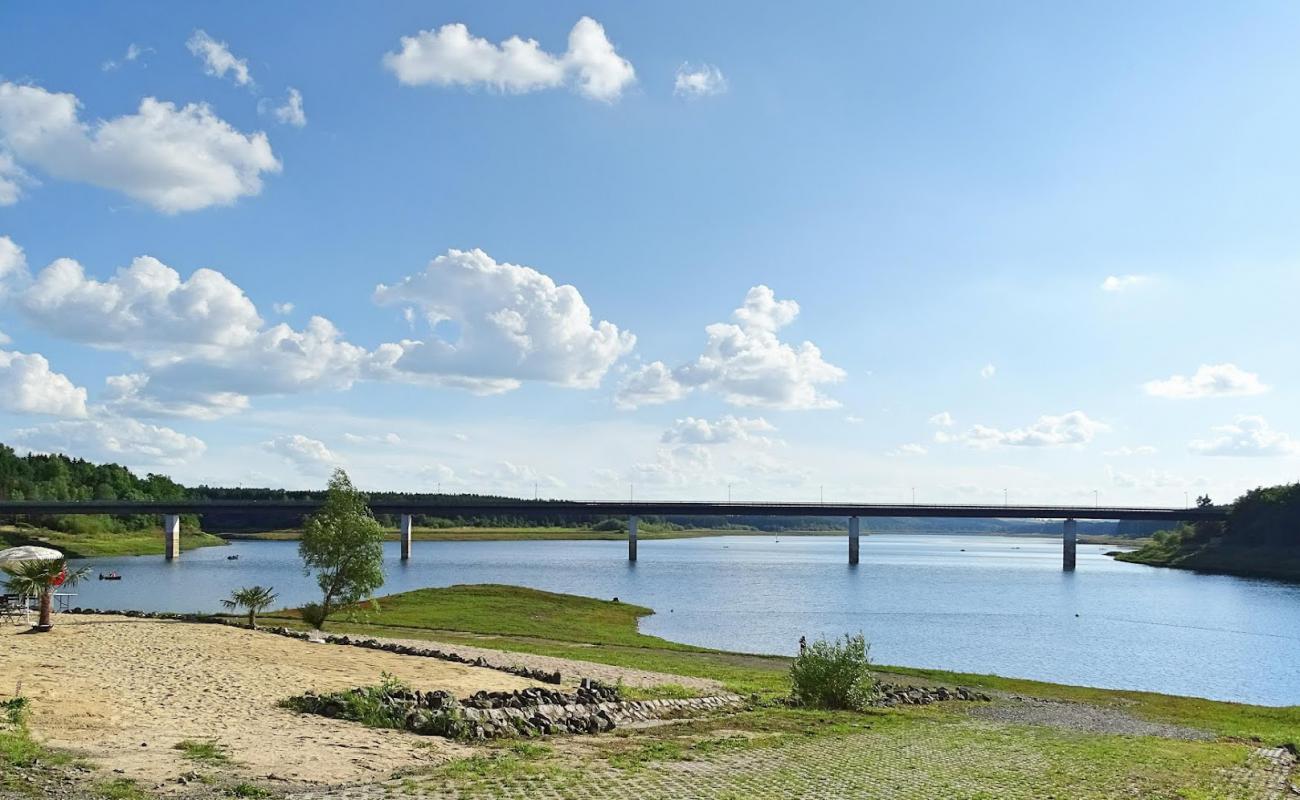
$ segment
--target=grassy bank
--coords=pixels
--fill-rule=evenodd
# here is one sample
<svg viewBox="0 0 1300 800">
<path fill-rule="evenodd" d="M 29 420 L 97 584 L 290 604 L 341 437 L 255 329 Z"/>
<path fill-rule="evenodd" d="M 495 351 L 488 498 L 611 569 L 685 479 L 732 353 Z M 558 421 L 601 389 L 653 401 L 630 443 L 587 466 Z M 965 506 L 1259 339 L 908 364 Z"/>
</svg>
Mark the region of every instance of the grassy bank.
<svg viewBox="0 0 1300 800">
<path fill-rule="evenodd" d="M 59 550 L 71 558 L 81 558 L 148 555 L 161 555 L 164 551 L 164 544 L 161 530 L 114 532 L 69 533 L 39 528 L 0 526 L 0 548 L 24 545 L 46 546 Z M 182 551 L 209 546 L 225 545 L 226 541 L 218 536 L 201 532 L 182 532 L 181 541 Z"/>
<path fill-rule="evenodd" d="M 1300 553 L 1276 547 L 1231 548 L 1208 545 L 1200 549 L 1190 551 L 1180 546 L 1177 539 L 1161 541 L 1154 540 L 1135 551 L 1119 553 L 1114 556 L 1119 561 L 1211 573 L 1235 575 L 1246 577 L 1261 577 L 1300 582 Z"/>
<path fill-rule="evenodd" d="M 377 636 L 416 638 L 567 658 L 717 680 L 733 691 L 772 700 L 789 695 L 789 658 L 725 652 L 676 643 L 638 632 L 637 621 L 652 611 L 641 606 L 507 586 L 483 585 L 420 590 L 380 598 L 373 608 L 358 608 L 356 620 L 331 623 L 330 630 Z M 912 678 L 1043 698 L 1080 702 L 1118 709 L 1149 720 L 1201 728 L 1221 736 L 1279 744 L 1300 744 L 1300 706 L 1273 708 L 1147 693 L 1079 687 L 995 676 L 884 666 L 877 669 L 889 679 Z M 301 625 L 295 610 L 266 615 L 283 623 Z"/>
</svg>

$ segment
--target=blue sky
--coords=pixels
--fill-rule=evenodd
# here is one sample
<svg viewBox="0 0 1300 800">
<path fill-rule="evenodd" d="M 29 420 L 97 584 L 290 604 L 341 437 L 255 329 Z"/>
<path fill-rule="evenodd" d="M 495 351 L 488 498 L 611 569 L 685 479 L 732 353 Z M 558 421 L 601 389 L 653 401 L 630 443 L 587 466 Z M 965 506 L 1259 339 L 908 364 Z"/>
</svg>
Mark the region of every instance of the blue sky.
<svg viewBox="0 0 1300 800">
<path fill-rule="evenodd" d="M 29 450 L 62 451 L 197 481 L 314 487 L 338 464 L 366 487 L 601 497 L 721 497 L 868 500 L 1017 500 L 1176 504 L 1205 491 L 1218 498 L 1300 475 L 1297 194 L 1300 130 L 1300 8 L 1285 4 L 826 3 L 796 10 L 777 4 L 391 3 L 361 9 L 354 4 L 62 4 L 4 5 L 0 17 L 0 331 L 0 439 Z"/>
</svg>

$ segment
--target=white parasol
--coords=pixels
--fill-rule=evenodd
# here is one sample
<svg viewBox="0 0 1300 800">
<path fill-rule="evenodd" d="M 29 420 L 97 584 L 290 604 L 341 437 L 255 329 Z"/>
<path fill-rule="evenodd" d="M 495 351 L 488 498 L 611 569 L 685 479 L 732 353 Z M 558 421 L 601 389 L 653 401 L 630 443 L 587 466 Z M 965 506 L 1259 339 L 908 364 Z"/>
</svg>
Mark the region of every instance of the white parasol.
<svg viewBox="0 0 1300 800">
<path fill-rule="evenodd" d="M 35 546 L 19 546 L 0 550 L 0 567 L 13 563 L 27 561 L 50 561 L 63 559 L 64 555 L 59 551 L 50 548 Z"/>
</svg>

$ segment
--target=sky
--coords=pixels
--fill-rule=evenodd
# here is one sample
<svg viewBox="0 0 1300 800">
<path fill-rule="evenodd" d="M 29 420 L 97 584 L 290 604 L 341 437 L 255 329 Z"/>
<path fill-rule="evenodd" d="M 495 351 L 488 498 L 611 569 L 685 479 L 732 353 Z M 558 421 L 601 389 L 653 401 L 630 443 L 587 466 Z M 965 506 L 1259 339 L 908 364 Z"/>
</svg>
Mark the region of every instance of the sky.
<svg viewBox="0 0 1300 800">
<path fill-rule="evenodd" d="M 318 487 L 340 466 L 363 488 L 589 499 L 725 499 L 1182 505 L 1205 493 L 1225 501 L 1255 486 L 1300 480 L 1300 191 L 1300 6 L 1288 2 L 908 3 L 559 3 L 6 3 L 0 6 L 0 440 L 23 452 L 59 452 L 212 485 Z"/>
</svg>

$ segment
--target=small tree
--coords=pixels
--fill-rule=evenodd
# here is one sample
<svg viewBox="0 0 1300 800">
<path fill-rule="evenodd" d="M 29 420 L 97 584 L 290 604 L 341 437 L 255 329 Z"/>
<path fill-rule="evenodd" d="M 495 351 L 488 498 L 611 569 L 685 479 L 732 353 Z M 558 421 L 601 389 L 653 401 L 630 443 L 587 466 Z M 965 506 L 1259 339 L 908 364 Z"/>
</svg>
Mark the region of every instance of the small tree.
<svg viewBox="0 0 1300 800">
<path fill-rule="evenodd" d="M 867 644 L 862 633 L 831 642 L 821 639 L 813 642 L 796 658 L 791 667 L 792 699 L 796 705 L 811 708 L 861 710 L 869 706 L 875 691 L 875 682 L 871 675 Z"/>
<path fill-rule="evenodd" d="M 229 599 L 222 599 L 222 603 L 227 609 L 236 610 L 242 607 L 248 610 L 249 627 L 256 628 L 256 615 L 274 602 L 277 596 L 273 591 L 273 587 L 263 587 L 256 585 L 251 587 L 244 587 L 234 591 Z"/>
<path fill-rule="evenodd" d="M 65 559 L 31 560 L 7 564 L 4 568 L 10 576 L 6 581 L 6 587 L 10 592 L 29 597 L 34 596 L 39 598 L 39 618 L 34 630 L 43 632 L 52 629 L 52 600 L 55 589 L 63 586 L 72 587 L 84 580 L 88 573 L 87 567 L 69 570 Z"/>
<path fill-rule="evenodd" d="M 321 510 L 307 519 L 299 546 L 305 574 L 316 573 L 317 582 L 323 593 L 321 602 L 303 607 L 303 618 L 318 628 L 323 628 L 325 621 L 338 607 L 353 604 L 367 598 L 384 583 L 383 554 L 384 530 L 371 514 L 364 496 L 357 491 L 344 471 L 337 468 L 330 479 L 326 498 Z"/>
</svg>

